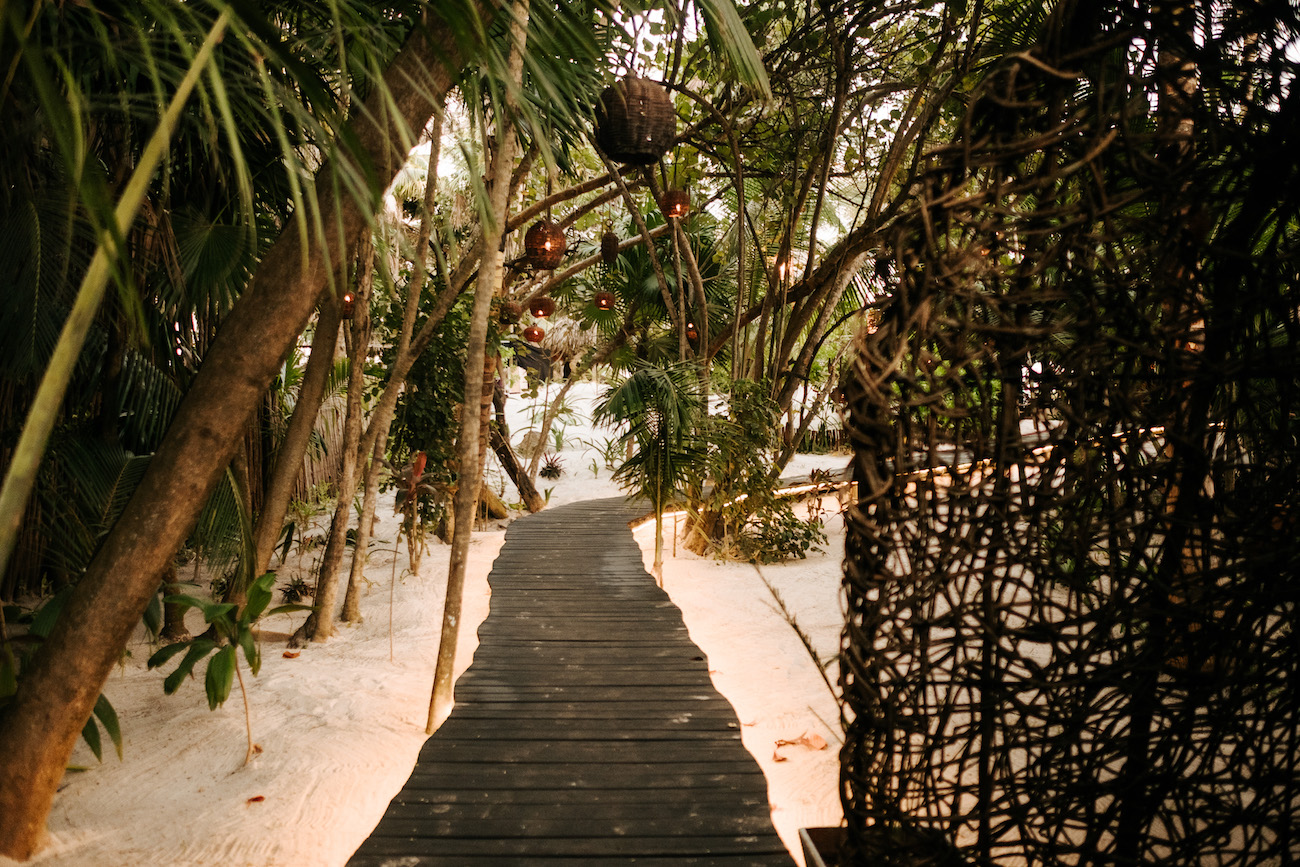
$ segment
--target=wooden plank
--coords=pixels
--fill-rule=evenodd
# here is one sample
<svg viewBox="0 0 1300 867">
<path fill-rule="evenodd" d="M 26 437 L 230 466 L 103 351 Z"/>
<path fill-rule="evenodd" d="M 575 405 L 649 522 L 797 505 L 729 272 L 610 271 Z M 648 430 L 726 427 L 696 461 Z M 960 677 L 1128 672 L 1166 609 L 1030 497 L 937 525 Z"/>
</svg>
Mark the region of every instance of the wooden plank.
<svg viewBox="0 0 1300 867">
<path fill-rule="evenodd" d="M 474 720 L 475 725 L 471 728 L 464 726 L 446 732 L 446 736 L 460 740 L 499 741 L 540 741 L 547 742 L 573 740 L 619 744 L 630 742 L 642 742 L 660 744 L 672 744 L 687 741 L 705 741 L 736 742 L 741 740 L 740 724 L 733 724 L 728 728 L 687 729 L 680 726 L 670 729 L 621 726 L 615 731 L 601 721 L 586 723 L 571 721 L 533 719 L 525 721 L 497 720 Z"/>
<path fill-rule="evenodd" d="M 526 808 L 533 806 L 550 805 L 560 809 L 569 806 L 632 805 L 642 807 L 680 802 L 682 798 L 667 800 L 663 791 L 626 788 L 609 788 L 605 789 L 517 790 L 446 790 L 430 789 L 402 791 L 393 800 L 393 805 L 416 804 L 431 805 L 437 812 L 451 805 L 501 805 L 507 808 L 514 805 Z M 721 812 L 742 807 L 764 811 L 770 810 L 766 792 L 750 791 L 737 792 L 723 789 L 696 789 L 691 791 L 689 800 L 692 804 L 711 807 Z"/>
<path fill-rule="evenodd" d="M 650 722 L 667 727 L 690 724 L 697 721 L 712 721 L 723 724 L 737 720 L 734 709 L 724 701 L 695 702 L 690 708 L 666 707 L 660 702 L 625 701 L 616 703 L 602 702 L 520 702 L 510 701 L 457 703 L 454 712 L 467 718 L 516 719 L 542 718 L 560 720 L 605 720 L 616 721 L 620 724 L 634 720 Z"/>
<path fill-rule="evenodd" d="M 552 764 L 559 763 L 616 765 L 653 763 L 661 761 L 676 764 L 725 760 L 736 755 L 734 743 L 725 741 L 717 743 L 688 741 L 666 745 L 662 742 L 571 741 L 502 740 L 489 741 L 439 739 L 435 750 L 429 751 L 439 762 L 495 762 L 514 764 Z M 611 767 L 611 771 L 618 773 L 620 769 Z"/>
<path fill-rule="evenodd" d="M 767 816 L 712 813 L 694 816 L 683 810 L 678 815 L 652 819 L 640 814 L 600 817 L 592 815 L 551 816 L 527 815 L 516 812 L 508 818 L 476 818 L 461 816 L 432 816 L 418 807 L 408 807 L 385 815 L 384 836 L 421 836 L 498 839 L 511 838 L 585 838 L 643 836 L 674 837 L 762 836 L 772 826 Z"/>
<path fill-rule="evenodd" d="M 458 763 L 441 756 L 436 760 L 421 760 L 403 789 L 447 789 L 461 787 L 512 789 L 604 789 L 615 783 L 619 786 L 652 789 L 670 788 L 678 790 L 713 789 L 754 790 L 756 785 L 766 792 L 766 779 L 753 760 L 713 761 L 685 764 L 665 762 L 620 764 L 616 766 L 563 763 L 497 764 L 479 764 Z"/>
<path fill-rule="evenodd" d="M 644 820 L 649 822 L 719 820 L 714 827 L 747 827 L 754 824 L 751 833 L 764 833 L 764 816 L 753 808 L 763 805 L 737 802 L 733 808 L 713 802 L 676 800 L 671 803 L 655 802 L 614 802 L 604 803 L 588 799 L 581 802 L 564 804 L 546 803 L 394 803 L 385 815 L 394 819 L 415 821 L 433 817 L 441 821 L 457 821 L 469 824 L 485 821 L 516 822 L 549 822 L 571 827 L 571 822 L 627 822 Z"/>
<path fill-rule="evenodd" d="M 584 838 L 545 838 L 509 839 L 452 838 L 412 834 L 390 837 L 386 835 L 371 837 L 366 848 L 370 854 L 403 854 L 413 844 L 425 844 L 426 850 L 444 857 L 486 855 L 526 856 L 530 858 L 560 856 L 604 857 L 622 855 L 692 857 L 728 854 L 749 856 L 785 853 L 783 845 L 777 835 L 717 836 L 713 837 L 631 836 L 608 836 Z M 784 864 L 792 863 L 786 853 Z"/>
<path fill-rule="evenodd" d="M 602 867 L 742 867 L 790 867 L 790 859 L 783 849 L 781 853 L 763 854 L 753 853 L 742 856 L 723 855 L 651 857 L 641 856 L 603 856 L 598 863 Z M 461 855 L 456 858 L 454 865 L 490 865 L 494 867 L 532 867 L 539 864 L 545 867 L 597 867 L 591 858 L 555 856 L 542 859 L 532 855 L 513 857 L 505 857 L 497 854 L 480 855 Z M 348 864 L 357 867 L 452 867 L 452 862 L 440 855 L 419 855 L 403 854 L 396 860 L 390 855 L 358 853 Z"/>
</svg>

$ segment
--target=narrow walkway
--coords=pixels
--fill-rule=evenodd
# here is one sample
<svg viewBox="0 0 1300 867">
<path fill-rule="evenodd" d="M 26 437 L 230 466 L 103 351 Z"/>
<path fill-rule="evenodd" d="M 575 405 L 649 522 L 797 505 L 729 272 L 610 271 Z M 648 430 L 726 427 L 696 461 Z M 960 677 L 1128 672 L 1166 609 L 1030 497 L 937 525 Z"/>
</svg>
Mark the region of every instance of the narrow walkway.
<svg viewBox="0 0 1300 867">
<path fill-rule="evenodd" d="M 742 744 L 736 712 L 712 686 L 703 654 L 689 639 L 680 612 L 646 572 L 627 523 L 645 512 L 620 498 L 555 507 L 512 523 L 489 578 L 493 598 L 472 665 L 456 683 L 454 712 L 424 746 L 412 775 L 371 836 L 348 863 L 354 867 L 511 864 L 578 865 L 793 865 L 771 823 L 765 777 Z"/>
</svg>

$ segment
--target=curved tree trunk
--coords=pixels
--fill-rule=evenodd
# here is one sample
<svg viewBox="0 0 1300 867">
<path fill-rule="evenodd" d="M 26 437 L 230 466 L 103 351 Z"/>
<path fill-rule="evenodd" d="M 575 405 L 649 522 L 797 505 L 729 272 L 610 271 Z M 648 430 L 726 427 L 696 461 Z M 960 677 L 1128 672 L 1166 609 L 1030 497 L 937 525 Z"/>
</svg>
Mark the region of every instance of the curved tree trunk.
<svg viewBox="0 0 1300 867">
<path fill-rule="evenodd" d="M 328 279 L 330 262 L 343 259 L 344 239 L 355 236 L 368 217 L 358 200 L 338 197 L 330 172 L 324 169 L 317 180 L 316 198 L 322 211 L 337 216 L 326 224 L 338 231 L 303 237 L 289 227 L 263 257 L 247 290 L 223 324 L 139 487 L 65 606 L 64 612 L 33 660 L 0 723 L 0 739 L 6 758 L 0 766 L 0 854 L 19 859 L 29 858 L 40 842 L 53 797 L 75 744 L 105 682 L 158 585 L 158 577 L 193 526 L 205 501 L 232 457 L 240 434 L 290 347 L 301 332 Z M 403 163 L 411 130 L 423 128 L 469 54 L 478 49 L 457 40 L 467 29 L 432 17 L 417 27 L 385 73 L 387 93 L 377 88 L 368 107 L 349 126 L 357 153 L 372 166 L 377 188 L 386 185 Z M 486 23 L 496 10 L 482 3 L 475 10 Z"/>
<path fill-rule="evenodd" d="M 356 293 L 356 317 L 350 330 L 349 371 L 342 465 L 338 483 L 338 497 L 325 550 L 322 556 L 314 594 L 314 610 L 292 637 L 290 646 L 299 646 L 304 640 L 321 641 L 332 636 L 338 575 L 346 549 L 346 535 L 350 521 L 360 462 L 359 450 L 364 410 L 362 403 L 365 359 L 371 330 L 368 313 L 373 277 L 374 241 L 367 232 L 359 255 L 361 272 Z"/>
<path fill-rule="evenodd" d="M 480 478 L 478 458 L 480 442 L 479 413 L 462 412 L 460 436 L 457 444 L 458 484 L 454 501 L 455 526 L 453 533 L 441 632 L 426 730 L 430 734 L 450 711 L 456 651 L 461 615 L 465 571 Z M 483 392 L 487 334 L 491 300 L 502 280 L 504 261 L 503 241 L 510 190 L 511 171 L 516 144 L 510 97 L 508 93 L 497 120 L 497 152 L 492 163 L 489 196 L 489 212 L 493 225 L 484 227 L 484 238 L 492 237 L 495 243 L 486 243 L 477 283 L 467 344 L 464 393 L 466 401 Z M 520 82 L 529 6 L 528 0 L 515 0 L 510 31 L 509 81 Z"/>
<path fill-rule="evenodd" d="M 321 305 L 309 357 L 302 378 L 297 399 L 284 436 L 276 454 L 272 475 L 254 531 L 255 557 L 254 576 L 267 572 L 274 547 L 280 536 L 291 499 L 323 400 L 333 363 L 341 318 L 337 300 L 327 296 Z"/>
<path fill-rule="evenodd" d="M 545 507 L 545 500 L 538 492 L 532 480 L 520 465 L 509 441 L 510 436 L 504 413 L 504 392 L 494 385 L 493 392 L 493 401 L 496 416 L 489 426 L 490 443 L 502 466 L 515 485 L 526 508 L 532 513 L 536 513 Z"/>
<path fill-rule="evenodd" d="M 408 283 L 406 303 L 398 336 L 396 358 L 404 363 L 401 368 L 392 371 L 385 389 L 369 423 L 357 460 L 366 460 L 364 475 L 364 496 L 341 618 L 346 622 L 359 622 L 361 618 L 359 603 L 359 585 L 363 575 L 377 502 L 379 470 L 382 466 L 388 437 L 400 388 L 409 370 L 408 357 L 412 363 L 416 357 L 411 351 L 411 340 L 427 273 L 427 258 L 433 227 L 433 214 L 437 188 L 437 169 L 441 148 L 442 114 L 438 112 L 431 130 L 431 148 L 422 203 L 421 220 L 414 251 L 414 271 Z"/>
</svg>

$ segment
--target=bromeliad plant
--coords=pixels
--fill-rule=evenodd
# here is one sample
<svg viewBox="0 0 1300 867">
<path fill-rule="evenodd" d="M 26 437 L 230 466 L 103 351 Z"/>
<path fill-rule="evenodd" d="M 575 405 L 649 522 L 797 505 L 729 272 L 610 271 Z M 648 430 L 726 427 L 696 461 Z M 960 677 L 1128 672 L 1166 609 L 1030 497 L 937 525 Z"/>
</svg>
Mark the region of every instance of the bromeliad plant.
<svg viewBox="0 0 1300 867">
<path fill-rule="evenodd" d="M 228 699 L 234 680 L 238 680 L 243 701 L 248 745 L 244 765 L 260 750 L 253 742 L 247 692 L 238 658 L 238 651 L 242 650 L 252 675 L 256 676 L 261 667 L 261 654 L 252 629 L 261 616 L 294 611 L 311 610 L 311 606 L 292 604 L 268 609 L 276 574 L 268 571 L 249 586 L 243 607 L 233 603 L 205 600 L 183 594 L 168 597 L 165 601 L 201 610 L 206 623 L 212 626 L 220 641 L 204 636 L 165 646 L 152 655 L 148 662 L 149 669 L 160 667 L 184 650 L 185 654 L 178 666 L 164 681 L 164 692 L 169 695 L 174 693 L 199 662 L 211 654 L 206 666 L 205 689 L 210 710 L 214 710 Z"/>
</svg>

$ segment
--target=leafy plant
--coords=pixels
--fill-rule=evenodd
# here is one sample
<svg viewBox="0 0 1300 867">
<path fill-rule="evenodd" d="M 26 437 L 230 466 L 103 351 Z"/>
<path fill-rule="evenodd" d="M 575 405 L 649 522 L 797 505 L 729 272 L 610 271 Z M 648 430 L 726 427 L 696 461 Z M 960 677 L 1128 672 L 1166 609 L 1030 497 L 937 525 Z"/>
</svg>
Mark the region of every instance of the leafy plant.
<svg viewBox="0 0 1300 867">
<path fill-rule="evenodd" d="M 261 655 L 253 634 L 253 626 L 261 616 L 310 609 L 310 605 L 284 605 L 268 610 L 276 574 L 269 571 L 252 583 L 247 590 L 247 599 L 242 608 L 236 604 L 205 600 L 184 594 L 167 597 L 167 602 L 199 609 L 203 614 L 204 620 L 214 628 L 221 641 L 202 636 L 163 647 L 149 658 L 148 667 L 152 669 L 163 665 L 181 652 L 186 651 L 178 666 L 164 681 L 164 692 L 169 695 L 174 693 L 199 662 L 208 657 L 205 676 L 205 689 L 210 710 L 214 710 L 228 699 L 234 680 L 238 680 L 243 701 L 248 745 L 244 764 L 248 763 L 259 749 L 253 742 L 247 692 L 238 660 L 238 650 L 242 649 L 251 672 L 254 676 L 260 671 Z"/>
<path fill-rule="evenodd" d="M 748 523 L 776 507 L 771 452 L 776 445 L 780 426 L 780 412 L 765 383 L 739 380 L 731 383 L 727 417 L 712 415 L 705 420 L 709 451 L 698 478 L 692 480 L 695 488 L 703 493 L 693 515 L 686 543 L 689 550 L 702 555 L 710 551 L 724 554 L 730 550 Z"/>
<path fill-rule="evenodd" d="M 769 563 L 796 558 L 805 559 L 808 551 L 827 541 L 823 523 L 820 517 L 815 515 L 805 519 L 799 517 L 788 503 L 778 502 L 763 508 L 749 519 L 736 539 L 736 545 L 742 557 L 753 562 Z"/>
<path fill-rule="evenodd" d="M 48 636 L 72 589 L 70 585 L 53 596 L 42 605 L 30 611 L 25 611 L 17 606 L 4 606 L 0 611 L 0 706 L 0 714 L 11 703 L 17 690 L 23 667 L 29 662 L 36 649 Z M 102 740 L 100 728 L 108 735 L 120 760 L 123 754 L 121 729 L 118 717 L 108 698 L 101 694 L 96 701 L 92 714 L 83 727 L 82 737 L 98 760 L 102 761 Z M 8 624 L 25 627 L 25 631 L 11 636 L 8 630 Z"/>
<path fill-rule="evenodd" d="M 640 361 L 623 382 L 608 390 L 594 413 L 598 421 L 613 421 L 627 424 L 620 442 L 633 444 L 635 449 L 632 455 L 618 467 L 613 477 L 625 488 L 649 500 L 656 518 L 656 542 L 653 568 L 658 579 L 662 577 L 663 515 L 666 507 L 677 495 L 679 489 L 702 464 L 706 454 L 698 433 L 705 406 L 697 367 L 690 363 L 652 364 Z"/>
<path fill-rule="evenodd" d="M 427 458 L 425 452 L 418 452 L 411 461 L 393 473 L 393 482 L 396 487 L 395 510 L 403 515 L 402 530 L 407 538 L 411 572 L 418 572 L 420 558 L 423 552 L 425 515 L 421 508 L 422 500 L 437 499 L 441 501 L 438 508 L 445 515 L 445 508 L 442 503 L 449 499 L 447 488 L 438 481 L 439 477 L 431 472 L 426 472 Z"/>
</svg>

